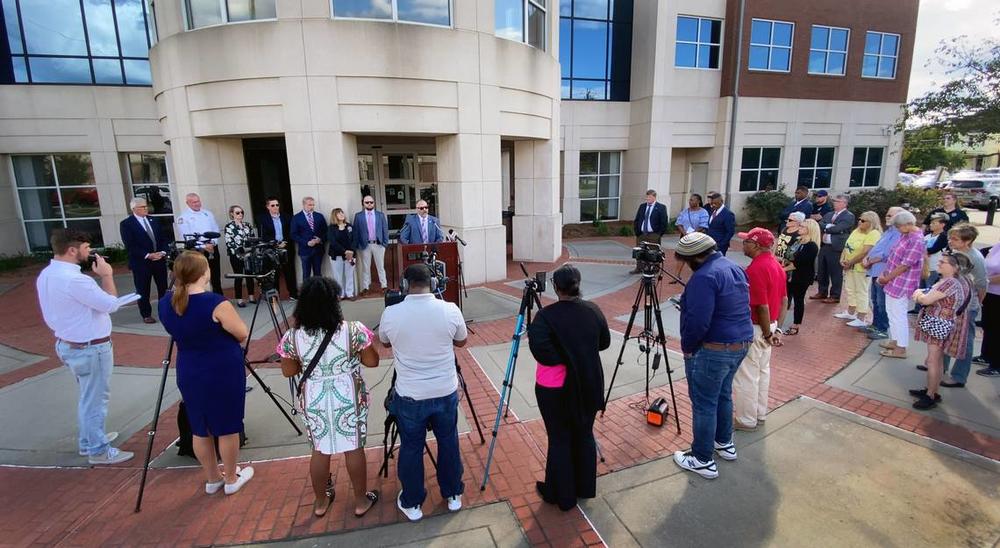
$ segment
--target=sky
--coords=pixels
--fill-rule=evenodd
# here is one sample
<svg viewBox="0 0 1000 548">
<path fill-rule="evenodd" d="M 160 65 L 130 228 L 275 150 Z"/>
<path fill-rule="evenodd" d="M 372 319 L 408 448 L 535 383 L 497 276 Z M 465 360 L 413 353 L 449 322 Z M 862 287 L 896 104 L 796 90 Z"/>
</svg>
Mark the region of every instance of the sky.
<svg viewBox="0 0 1000 548">
<path fill-rule="evenodd" d="M 935 89 L 935 83 L 945 82 L 949 79 L 944 73 L 940 66 L 934 63 L 935 56 L 934 51 L 943 40 L 947 40 L 963 34 L 972 39 L 991 37 L 1000 39 L 1000 26 L 995 21 L 1000 15 L 1000 4 L 995 0 L 920 0 L 912 69 L 909 86 L 908 96 L 911 100 L 927 92 Z"/>
</svg>

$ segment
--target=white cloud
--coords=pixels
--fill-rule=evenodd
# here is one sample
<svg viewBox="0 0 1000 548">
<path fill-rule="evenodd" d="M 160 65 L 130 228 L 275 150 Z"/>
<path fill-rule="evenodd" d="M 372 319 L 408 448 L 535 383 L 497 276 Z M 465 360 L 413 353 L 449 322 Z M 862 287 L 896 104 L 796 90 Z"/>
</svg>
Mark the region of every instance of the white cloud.
<svg viewBox="0 0 1000 548">
<path fill-rule="evenodd" d="M 994 21 L 1000 13 L 1000 8 L 995 0 L 921 0 L 920 4 L 908 96 L 912 99 L 932 90 L 941 83 L 950 79 L 936 61 L 935 50 L 943 40 L 948 40 L 964 35 L 973 40 L 997 36 L 997 29 Z"/>
</svg>

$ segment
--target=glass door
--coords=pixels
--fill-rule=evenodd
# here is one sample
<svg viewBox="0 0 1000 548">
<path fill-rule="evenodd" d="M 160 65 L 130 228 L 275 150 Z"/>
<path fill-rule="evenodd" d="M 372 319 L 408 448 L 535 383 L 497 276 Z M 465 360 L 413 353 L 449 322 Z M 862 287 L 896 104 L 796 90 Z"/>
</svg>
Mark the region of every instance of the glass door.
<svg viewBox="0 0 1000 548">
<path fill-rule="evenodd" d="M 416 204 L 420 199 L 428 202 L 430 214 L 437 215 L 436 155 L 409 151 L 399 151 L 373 150 L 369 152 L 359 152 L 358 156 L 361 191 L 362 196 L 371 195 L 376 198 L 376 207 L 386 214 L 391 238 L 395 238 L 402 227 L 408 214 L 417 213 Z"/>
</svg>

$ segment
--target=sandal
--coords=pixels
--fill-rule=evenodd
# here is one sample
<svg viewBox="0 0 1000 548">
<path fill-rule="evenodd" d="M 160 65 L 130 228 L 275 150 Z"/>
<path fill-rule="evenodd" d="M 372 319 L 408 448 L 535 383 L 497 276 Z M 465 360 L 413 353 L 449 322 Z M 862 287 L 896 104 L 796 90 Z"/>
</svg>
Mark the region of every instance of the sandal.
<svg viewBox="0 0 1000 548">
<path fill-rule="evenodd" d="M 880 356 L 899 359 L 904 359 L 908 356 L 905 353 L 901 354 L 897 354 L 897 353 L 887 349 L 879 352 Z"/>
<path fill-rule="evenodd" d="M 379 490 L 373 490 L 365 493 L 365 497 L 370 501 L 369 505 L 363 512 L 359 513 L 355 510 L 354 515 L 356 518 L 360 518 L 367 514 L 374 506 L 379 500 Z"/>
<path fill-rule="evenodd" d="M 794 336 L 798 334 L 799 332 L 799 328 L 794 327 L 790 327 L 785 333 L 785 335 L 790 336 Z"/>
<path fill-rule="evenodd" d="M 328 479 L 325 491 L 326 504 L 322 511 L 317 510 L 314 502 L 314 516 L 318 518 L 325 515 L 335 499 L 335 493 L 333 485 L 332 473 L 328 478 Z"/>
</svg>

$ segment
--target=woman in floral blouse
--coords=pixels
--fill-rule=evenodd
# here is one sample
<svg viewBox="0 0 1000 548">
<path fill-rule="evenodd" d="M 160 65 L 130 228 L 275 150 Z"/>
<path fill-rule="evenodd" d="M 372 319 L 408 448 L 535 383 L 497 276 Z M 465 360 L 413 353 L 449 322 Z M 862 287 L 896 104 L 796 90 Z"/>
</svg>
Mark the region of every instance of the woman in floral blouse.
<svg viewBox="0 0 1000 548">
<path fill-rule="evenodd" d="M 227 252 L 233 272 L 239 274 L 244 273 L 244 264 L 242 259 L 237 255 L 239 250 L 243 247 L 246 241 L 252 234 L 252 228 L 250 224 L 245 222 L 245 210 L 240 206 L 234 205 L 229 207 L 229 215 L 230 221 L 224 226 L 224 234 Z M 255 285 L 253 279 L 234 278 L 234 293 L 238 306 L 242 308 L 247 305 L 243 299 L 242 286 L 245 279 L 250 304 L 255 302 Z"/>
<path fill-rule="evenodd" d="M 334 280 L 324 277 L 311 277 L 303 284 L 294 313 L 296 327 L 287 331 L 278 346 L 277 351 L 282 358 L 282 372 L 288 378 L 307 369 L 327 333 L 332 331 L 333 335 L 314 369 L 305 381 L 299 402 L 313 447 L 310 465 L 310 474 L 315 495 L 314 514 L 317 518 L 325 515 L 334 497 L 330 475 L 330 457 L 343 452 L 354 492 L 354 514 L 360 518 L 379 500 L 378 490 L 367 491 L 364 448 L 366 441 L 369 397 L 360 366 L 377 367 L 379 358 L 372 344 L 374 334 L 359 321 L 344 321 L 339 299 L 340 289 Z"/>
</svg>

